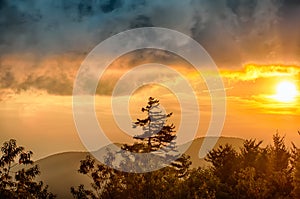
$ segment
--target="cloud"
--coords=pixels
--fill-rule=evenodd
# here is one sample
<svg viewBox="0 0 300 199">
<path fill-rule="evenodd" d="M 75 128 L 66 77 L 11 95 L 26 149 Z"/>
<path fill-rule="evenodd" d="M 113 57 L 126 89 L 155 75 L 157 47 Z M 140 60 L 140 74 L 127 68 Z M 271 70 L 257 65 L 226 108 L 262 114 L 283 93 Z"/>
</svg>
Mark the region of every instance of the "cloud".
<svg viewBox="0 0 300 199">
<path fill-rule="evenodd" d="M 229 109 L 233 109 L 242 112 L 248 112 L 265 114 L 294 115 L 299 114 L 299 94 L 295 99 L 295 100 L 288 103 L 281 102 L 276 97 L 278 82 L 287 81 L 293 82 L 299 89 L 300 71 L 300 66 L 278 65 L 259 65 L 249 64 L 238 70 L 228 69 L 221 70 L 221 75 L 223 78 L 225 86 L 232 88 L 227 91 L 227 101 Z"/>
<path fill-rule="evenodd" d="M 41 59 L 36 58 L 33 54 L 25 55 L 21 58 L 15 55 L 3 56 L 0 65 L 1 72 L 0 75 L 0 89 L 9 89 L 16 93 L 33 89 L 45 91 L 49 94 L 58 95 L 72 95 L 73 84 L 78 70 L 85 56 L 84 54 L 70 53 L 66 54 L 44 57 Z M 182 71 L 188 71 L 189 66 L 187 62 L 174 54 L 159 50 L 149 49 L 148 50 L 136 51 L 129 53 L 115 60 L 109 67 L 102 76 L 97 89 L 97 94 L 102 95 L 111 95 L 114 87 L 118 80 L 127 72 L 136 66 L 149 63 L 157 63 L 167 65 L 173 68 L 181 68 Z M 165 77 L 163 71 L 161 76 L 155 76 L 156 73 L 151 75 L 152 71 L 149 71 L 148 80 L 153 80 L 163 81 Z M 125 88 L 141 80 L 138 75 L 123 85 Z"/>
<path fill-rule="evenodd" d="M 73 0 L 56 1 L 46 0 L 42 2 L 37 1 L 3 0 L 0 7 L 0 27 L 1 31 L 0 46 L 0 54 L 23 53 L 24 51 L 31 52 L 39 56 L 72 52 L 87 53 L 100 42 L 116 33 L 136 27 L 155 26 L 175 29 L 191 36 L 203 45 L 219 65 L 234 66 L 239 66 L 246 61 L 265 61 L 270 58 L 277 59 L 283 59 L 286 54 L 281 45 L 287 42 L 299 40 L 296 33 L 291 37 L 285 37 L 291 32 L 299 33 L 297 21 L 299 14 L 292 15 L 287 12 L 292 7 L 300 7 L 292 1 L 266 0 L 264 1 L 242 0 L 211 1 L 207 0 L 197 1 L 191 0 L 185 1 L 175 0 L 170 2 L 155 0 L 151 1 L 97 0 L 93 1 Z M 296 56 L 300 46 L 293 44 L 289 53 L 293 61 L 299 61 Z M 290 26 L 289 29 L 282 28 L 286 23 L 291 21 L 294 26 Z"/>
<path fill-rule="evenodd" d="M 244 113 L 242 114 L 249 113 L 253 113 L 266 114 L 273 115 L 298 116 L 300 112 L 299 103 L 296 102 L 300 99 L 299 98 L 292 103 L 285 103 L 279 102 L 273 99 L 272 96 L 264 94 L 255 94 L 257 95 L 247 96 L 228 96 L 227 99 L 228 108 L 231 110 L 235 110 L 239 113 Z"/>
<path fill-rule="evenodd" d="M 195 11 L 197 20 L 192 32 L 193 37 L 203 45 L 215 60 L 219 66 L 234 67 L 240 67 L 243 63 L 251 61 L 260 62 L 265 62 L 271 59 L 276 62 L 283 58 L 280 44 L 281 40 L 292 40 L 297 38 L 285 38 L 285 33 L 281 36 L 278 31 L 281 25 L 277 22 L 284 19 L 279 16 L 279 10 L 283 5 L 277 1 L 268 0 L 262 1 L 253 1 L 249 0 L 237 1 L 228 0 L 226 1 L 218 1 L 218 3 L 207 3 L 207 8 L 203 8 L 202 2 L 199 1 L 194 7 L 197 9 L 202 8 L 203 9 L 196 12 Z"/>
<path fill-rule="evenodd" d="M 178 0 L 170 1 L 97 0 L 92 1 L 74 0 L 53 1 L 51 0 L 39 1 L 1 0 L 0 5 L 0 68 L 1 72 L 0 79 L 0 88 L 14 91 L 27 90 L 31 88 L 45 90 L 49 93 L 57 95 L 70 95 L 72 91 L 73 80 L 82 61 L 89 51 L 93 49 L 98 43 L 115 34 L 132 28 L 150 26 L 164 27 L 174 29 L 189 35 L 203 45 L 218 65 L 224 68 L 240 68 L 245 62 L 260 63 L 272 62 L 277 63 L 294 64 L 299 65 L 300 42 L 298 23 L 300 5 L 292 1 L 267 0 L 263 1 L 237 0 L 216 1 L 204 0 L 198 1 L 192 0 L 182 1 Z M 174 59 L 173 64 L 178 60 L 169 54 L 158 53 L 146 51 L 134 54 L 136 57 L 116 63 L 115 71 L 119 70 L 119 73 L 131 66 L 155 59 L 170 64 Z M 120 75 L 110 73 L 106 79 L 107 86 L 101 88 L 98 92 L 102 94 L 110 94 L 114 83 Z"/>
<path fill-rule="evenodd" d="M 17 93 L 33 89 L 44 90 L 50 94 L 59 95 L 71 95 L 72 91 L 73 81 L 76 74 L 78 63 L 79 65 L 82 58 L 82 56 L 69 54 L 66 56 L 61 56 L 63 55 L 49 57 L 41 59 L 37 59 L 35 56 L 25 55 L 21 58 L 17 56 L 3 56 L 0 63 L 0 86 L 1 92 L 8 89 L 12 92 Z"/>
<path fill-rule="evenodd" d="M 250 81 L 255 80 L 261 78 L 282 77 L 291 77 L 297 79 L 300 74 L 300 66 L 277 65 L 259 65 L 247 64 L 249 65 L 245 65 L 242 69 L 238 70 L 222 70 L 221 74 L 223 78 L 227 78 L 232 80 L 243 81 Z"/>
</svg>

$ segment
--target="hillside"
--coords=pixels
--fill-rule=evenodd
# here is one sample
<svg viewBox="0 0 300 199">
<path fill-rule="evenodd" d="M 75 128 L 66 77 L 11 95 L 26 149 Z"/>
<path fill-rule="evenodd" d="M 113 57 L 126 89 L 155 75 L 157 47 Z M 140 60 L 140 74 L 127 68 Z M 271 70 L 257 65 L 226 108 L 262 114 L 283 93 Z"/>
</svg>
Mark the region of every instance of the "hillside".
<svg viewBox="0 0 300 199">
<path fill-rule="evenodd" d="M 72 198 L 70 191 L 70 186 L 76 186 L 80 184 L 89 185 L 89 178 L 85 176 L 78 173 L 77 170 L 79 169 L 80 161 L 85 158 L 88 153 L 86 152 L 66 152 L 49 156 L 40 160 L 36 161 L 40 168 L 41 174 L 37 179 L 43 181 L 49 185 L 49 190 L 57 195 L 57 198 L 62 199 Z"/>
<path fill-rule="evenodd" d="M 204 159 L 200 159 L 198 155 L 200 149 L 202 145 L 204 138 L 199 138 L 194 140 L 186 152 L 186 154 L 190 156 L 191 158 L 192 163 L 192 167 L 207 166 L 208 164 Z M 221 145 L 229 144 L 233 146 L 234 149 L 239 150 L 240 147 L 242 147 L 244 140 L 240 138 L 226 137 L 220 137 L 214 148 L 216 148 Z M 213 138 L 209 138 L 209 137 L 206 139 L 215 139 Z"/>
<path fill-rule="evenodd" d="M 71 186 L 77 186 L 80 184 L 84 184 L 85 186 L 89 186 L 90 180 L 87 176 L 82 175 L 77 172 L 80 164 L 80 160 L 84 159 L 88 153 L 86 152 L 66 152 L 49 156 L 39 160 L 35 162 L 40 166 L 41 174 L 38 179 L 43 181 L 49 185 L 49 190 L 57 195 L 59 199 L 62 198 L 64 199 L 71 198 L 70 189 Z M 200 148 L 204 138 L 198 138 L 193 141 L 186 153 L 191 156 L 192 163 L 192 167 L 205 166 L 208 164 L 203 159 L 199 159 L 198 154 Z M 226 137 L 221 137 L 217 142 L 216 146 L 227 144 L 231 144 L 235 149 L 239 149 L 243 143 L 243 139 Z"/>
</svg>

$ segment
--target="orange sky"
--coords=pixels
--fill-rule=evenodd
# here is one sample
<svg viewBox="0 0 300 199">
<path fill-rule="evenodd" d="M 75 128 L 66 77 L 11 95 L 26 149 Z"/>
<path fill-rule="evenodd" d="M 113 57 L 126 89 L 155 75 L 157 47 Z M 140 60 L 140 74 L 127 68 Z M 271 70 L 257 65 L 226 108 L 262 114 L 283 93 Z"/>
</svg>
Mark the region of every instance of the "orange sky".
<svg viewBox="0 0 300 199">
<path fill-rule="evenodd" d="M 249 64 L 237 69 L 224 68 L 220 70 L 227 96 L 226 98 L 227 108 L 225 124 L 221 135 L 245 138 L 257 138 L 267 144 L 271 143 L 272 135 L 277 132 L 281 135 L 285 135 L 287 143 L 292 141 L 300 145 L 298 132 L 300 120 L 299 95 L 291 102 L 281 102 L 271 97 L 276 94 L 276 86 L 282 81 L 290 81 L 299 89 L 300 66 L 268 65 L 259 65 Z M 36 158 L 63 151 L 78 150 L 85 150 L 78 136 L 73 119 L 72 110 L 72 98 L 69 94 L 64 95 L 52 94 L 42 89 L 31 88 L 16 92 L 7 88 L 7 93 L 0 103 L 0 129 L 1 133 L 0 140 L 15 138 L 22 144 L 33 150 Z M 158 85 L 148 85 L 137 90 L 131 98 L 130 105 L 131 116 L 133 120 L 143 115 L 139 112 L 140 108 L 145 105 L 149 96 L 158 97 L 166 111 L 175 113 L 170 121 L 179 127 L 181 113 L 179 103 L 175 95 L 168 90 Z M 194 89 L 199 103 L 200 115 L 198 137 L 205 135 L 210 121 L 211 111 L 210 96 L 204 81 L 201 76 L 183 62 L 170 63 L 174 68 L 186 77 Z M 114 142 L 122 142 L 130 140 L 130 136 L 120 130 L 113 119 L 110 103 L 111 96 L 101 94 L 100 90 L 95 103 L 99 123 L 103 128 L 108 137 Z M 127 66 L 116 71 L 113 63 L 102 80 L 103 85 L 110 84 L 107 88 L 112 88 L 116 81 L 112 79 L 121 76 L 113 71 L 123 74 L 127 70 Z M 190 117 L 192 121 L 194 117 L 192 111 Z M 73 76 L 73 71 L 68 74 Z M 45 64 L 52 64 L 46 61 Z"/>
<path fill-rule="evenodd" d="M 142 1 L 83 1 L 79 0 L 67 1 L 15 1 L 0 1 L 0 139 L 1 143 L 11 138 L 17 139 L 18 143 L 33 151 L 36 158 L 63 151 L 85 150 L 76 131 L 72 113 L 72 92 L 74 80 L 82 62 L 96 45 L 117 33 L 139 27 L 161 27 L 178 31 L 194 39 L 207 51 L 218 67 L 226 93 L 226 118 L 223 130 L 221 135 L 245 138 L 256 138 L 270 144 L 274 132 L 286 136 L 287 143 L 294 142 L 300 147 L 299 136 L 297 132 L 300 128 L 300 99 L 299 95 L 300 85 L 300 30 L 299 26 L 300 12 L 300 2 L 295 0 L 276 1 L 272 0 L 256 1 L 251 0 L 201 1 Z M 199 127 L 197 136 L 204 136 L 208 128 L 211 115 L 211 98 L 203 78 L 186 61 L 171 53 L 146 49 L 148 50 L 132 52 L 115 60 L 104 74 L 97 89 L 96 106 L 98 120 L 111 140 L 121 142 L 128 140 L 129 136 L 121 132 L 113 119 L 110 105 L 111 95 L 115 85 L 122 75 L 138 65 L 149 63 L 160 63 L 171 67 L 184 76 L 190 84 L 197 98 L 200 111 Z M 160 98 L 162 107 L 175 114 L 171 120 L 179 128 L 181 115 L 180 104 L 170 91 L 157 85 L 147 85 L 135 91 L 130 102 L 130 109 L 133 120 L 139 115 L 140 108 L 145 105 L 149 96 Z M 280 82 L 290 82 L 296 89 L 295 93 L 291 87 L 278 88 Z M 121 86 L 125 87 L 135 83 L 136 78 L 132 77 Z M 153 76 L 150 69 L 148 79 L 163 80 L 164 76 Z M 181 80 L 171 77 L 172 81 L 167 82 L 179 87 Z M 189 107 L 190 122 L 195 118 L 195 111 Z M 183 103 L 189 104 L 190 100 L 186 95 Z"/>
</svg>

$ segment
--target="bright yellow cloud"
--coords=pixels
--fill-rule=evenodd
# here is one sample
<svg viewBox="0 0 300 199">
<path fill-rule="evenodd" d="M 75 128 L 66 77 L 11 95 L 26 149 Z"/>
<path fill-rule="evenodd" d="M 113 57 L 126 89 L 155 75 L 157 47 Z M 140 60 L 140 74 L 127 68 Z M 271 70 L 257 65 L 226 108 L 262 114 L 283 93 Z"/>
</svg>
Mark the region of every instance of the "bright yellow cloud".
<svg viewBox="0 0 300 199">
<path fill-rule="evenodd" d="M 298 85 L 300 78 L 300 66 L 274 65 L 259 65 L 249 64 L 238 70 L 225 69 L 220 71 L 226 87 L 233 88 L 227 91 L 227 102 L 234 105 L 234 109 L 240 108 L 241 111 L 258 113 L 282 115 L 295 115 L 300 113 L 298 108 L 299 104 Z M 279 86 L 284 82 L 289 82 L 288 85 Z"/>
<path fill-rule="evenodd" d="M 281 77 L 290 77 L 295 76 L 300 74 L 300 67 L 298 66 L 278 65 L 259 65 L 249 64 L 244 66 L 241 70 L 221 70 L 221 73 L 222 77 L 237 80 L 237 81 L 242 80 L 240 81 L 254 80 L 260 78 Z"/>
</svg>

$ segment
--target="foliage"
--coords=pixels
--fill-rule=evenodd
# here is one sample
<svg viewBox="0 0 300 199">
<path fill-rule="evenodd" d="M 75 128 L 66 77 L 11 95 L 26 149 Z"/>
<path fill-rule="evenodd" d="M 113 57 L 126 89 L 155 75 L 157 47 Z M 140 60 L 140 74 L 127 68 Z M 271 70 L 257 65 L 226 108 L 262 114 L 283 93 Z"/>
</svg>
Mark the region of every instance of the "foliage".
<svg viewBox="0 0 300 199">
<path fill-rule="evenodd" d="M 39 169 L 37 165 L 32 165 L 35 163 L 30 159 L 33 153 L 30 151 L 26 152 L 23 147 L 17 145 L 15 140 L 11 139 L 3 144 L 1 148 L 2 155 L 0 159 L 0 198 L 12 199 L 23 198 L 37 198 L 41 199 L 45 198 L 56 198 L 53 194 L 47 191 L 48 186 L 44 186 L 42 182 L 36 182 L 35 180 L 36 176 L 40 174 Z"/>
<path fill-rule="evenodd" d="M 209 167 L 192 169 L 190 167 L 191 163 L 188 156 L 184 155 L 178 158 L 169 165 L 159 170 L 146 173 L 127 173 L 118 171 L 102 164 L 96 164 L 94 160 L 88 156 L 85 160 L 81 161 L 79 172 L 91 177 L 92 181 L 91 189 L 87 190 L 81 185 L 77 188 L 71 188 L 71 192 L 75 198 L 173 198 L 205 198 L 209 199 L 218 198 L 242 199 L 253 198 L 261 199 L 284 198 L 300 198 L 300 159 L 299 150 L 294 146 L 290 151 L 286 146 L 284 142 L 284 138 L 276 134 L 273 137 L 273 144 L 268 146 L 263 147 L 262 142 L 254 139 L 246 140 L 240 150 L 236 150 L 229 144 L 219 146 L 209 152 L 205 159 L 210 165 Z M 140 127 L 143 131 L 142 135 L 133 136 L 136 141 L 133 145 L 123 145 L 122 150 L 138 153 L 143 153 L 154 152 L 164 147 L 169 151 L 176 151 L 175 142 L 176 137 L 173 124 L 167 126 L 166 121 L 173 113 L 165 114 L 158 110 L 159 104 L 159 100 L 150 97 L 147 106 L 141 109 L 148 115 L 143 119 L 138 119 L 133 124 L 134 128 Z M 159 158 L 168 158 L 168 154 L 163 157 L 150 157 L 136 167 L 150 166 L 163 160 Z M 133 167 L 137 157 L 133 161 L 123 152 L 124 157 L 119 166 Z M 108 162 L 113 163 L 111 162 L 116 159 L 109 155 Z M 133 168 L 134 172 L 139 168 Z"/>
<path fill-rule="evenodd" d="M 300 149 L 298 149 L 292 142 L 293 146 L 292 151 L 292 156 L 291 163 L 294 169 L 294 173 L 293 174 L 294 178 L 293 183 L 294 187 L 293 194 L 294 198 L 300 198 Z"/>
<path fill-rule="evenodd" d="M 71 188 L 71 192 L 75 198 L 81 199 L 82 198 L 119 198 L 118 196 L 121 194 L 124 188 L 123 185 L 124 185 L 123 181 L 124 181 L 123 177 L 118 171 L 111 168 L 105 165 L 101 164 L 95 164 L 95 160 L 88 155 L 85 160 L 82 160 L 80 166 L 79 173 L 89 176 L 93 181 L 92 185 L 91 183 L 92 190 L 86 190 L 82 184 L 77 189 L 73 187 Z"/>
<path fill-rule="evenodd" d="M 177 186 L 180 186 L 187 175 L 191 163 L 187 155 L 173 156 L 167 152 L 176 151 L 175 142 L 176 137 L 173 124 L 167 124 L 167 119 L 172 116 L 172 113 L 167 114 L 163 113 L 159 107 L 159 100 L 150 97 L 147 105 L 140 110 L 148 115 L 143 119 L 138 119 L 133 124 L 133 128 L 141 127 L 143 134 L 134 136 L 136 142 L 131 145 L 124 144 L 120 153 L 123 157 L 122 161 L 119 163 L 119 167 L 133 168 L 131 173 L 120 172 L 102 164 L 97 164 L 89 157 L 82 161 L 79 172 L 92 178 L 91 190 L 87 190 L 81 185 L 77 188 L 72 187 L 71 192 L 75 198 L 79 198 L 81 194 L 88 198 L 175 198 L 178 191 Z M 171 164 L 161 170 L 145 173 L 141 170 L 146 166 L 148 167 L 155 166 L 159 163 L 163 163 L 167 158 L 176 159 Z M 141 160 L 139 155 L 132 158 L 125 152 L 144 153 Z M 112 161 L 116 159 L 110 153 L 106 158 L 108 164 L 113 164 Z M 166 152 L 164 156 L 150 153 L 162 149 Z"/>
<path fill-rule="evenodd" d="M 162 113 L 162 111 L 159 107 L 159 100 L 151 97 L 150 96 L 147 106 L 142 108 L 141 111 L 147 113 L 147 117 L 144 119 L 137 119 L 137 121 L 133 123 L 133 128 L 141 127 L 144 131 L 142 135 L 135 135 L 133 139 L 140 140 L 144 146 L 139 148 L 139 152 L 149 152 L 156 151 L 162 147 L 162 146 L 166 147 L 170 150 L 174 150 L 175 146 L 174 140 L 176 137 L 174 129 L 175 127 L 173 124 L 169 125 L 166 124 L 167 118 L 171 117 L 173 113 L 166 114 Z M 135 144 L 131 146 L 126 145 L 122 148 L 134 152 L 136 152 L 133 148 L 137 145 Z"/>
<path fill-rule="evenodd" d="M 219 180 L 215 193 L 217 198 L 292 198 L 292 193 L 294 188 L 293 183 L 293 176 L 292 174 L 293 168 L 290 163 L 291 155 L 284 143 L 284 138 L 277 134 L 273 136 L 273 146 L 261 147 L 261 142 L 256 142 L 256 140 L 246 140 L 243 147 L 240 150 L 240 152 L 235 151 L 231 146 L 227 145 L 219 147 L 210 151 L 206 159 L 207 161 L 211 162 L 212 166 L 210 169 Z"/>
<path fill-rule="evenodd" d="M 197 169 L 193 169 L 189 171 L 189 174 L 187 179 L 182 182 L 180 187 L 178 187 L 179 189 L 179 194 L 177 198 L 192 198 L 199 199 L 201 198 L 212 199 L 216 198 L 217 189 L 219 184 L 220 184 L 220 180 L 214 175 L 212 171 L 208 169 L 198 168 Z"/>
<path fill-rule="evenodd" d="M 289 161 L 291 157 L 291 155 L 284 143 L 284 137 L 281 137 L 277 134 L 273 136 L 273 146 L 270 147 L 269 160 L 269 164 L 268 181 L 268 185 L 270 188 L 270 197 L 283 198 L 290 198 L 293 188 L 293 183 L 292 168 Z"/>
</svg>

